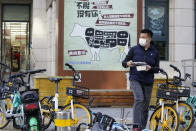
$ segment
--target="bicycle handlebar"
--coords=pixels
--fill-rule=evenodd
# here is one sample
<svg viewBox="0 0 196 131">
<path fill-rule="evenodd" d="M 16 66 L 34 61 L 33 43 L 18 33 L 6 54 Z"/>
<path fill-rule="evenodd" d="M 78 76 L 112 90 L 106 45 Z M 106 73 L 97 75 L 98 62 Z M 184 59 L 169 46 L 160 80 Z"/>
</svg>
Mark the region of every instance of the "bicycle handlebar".
<svg viewBox="0 0 196 131">
<path fill-rule="evenodd" d="M 15 83 L 21 85 L 25 86 L 29 86 L 30 82 L 30 75 L 32 74 L 41 73 L 47 70 L 45 69 L 40 69 L 36 70 L 23 72 L 20 72 L 16 74 L 14 74 L 10 76 L 9 77 L 10 81 L 12 79 L 19 78 L 22 80 L 19 82 L 15 81 Z M 28 73 L 28 81 L 26 84 L 23 79 Z"/>
<path fill-rule="evenodd" d="M 39 70 L 27 71 L 27 73 L 32 74 L 41 73 L 46 71 L 46 69 L 37 69 Z"/>
<path fill-rule="evenodd" d="M 166 77 L 166 84 L 170 84 L 170 82 L 168 80 L 168 76 L 167 72 L 160 68 L 158 68 L 161 74 L 165 75 Z"/>
<path fill-rule="evenodd" d="M 188 77 L 189 79 L 191 75 L 189 74 L 185 74 L 185 78 L 183 80 L 181 77 L 181 73 L 179 69 L 175 66 L 174 65 L 170 65 L 170 67 L 172 67 L 175 71 L 179 73 L 179 76 L 174 76 L 174 80 L 171 82 L 168 81 L 168 76 L 167 72 L 160 68 L 156 67 L 151 67 L 154 68 L 159 69 L 159 72 L 164 75 L 166 76 L 166 84 L 175 85 L 180 85 L 181 81 L 185 81 Z"/>
<path fill-rule="evenodd" d="M 171 66 L 174 70 L 175 71 L 179 73 L 178 79 L 182 80 L 181 77 L 181 73 L 179 69 L 175 66 L 171 64 L 170 63 L 170 68 Z"/>
<path fill-rule="evenodd" d="M 10 69 L 10 67 L 9 66 L 5 64 L 0 62 L 0 65 L 4 66 L 5 68 Z"/>
<path fill-rule="evenodd" d="M 184 78 L 181 78 L 181 72 L 176 66 L 172 65 L 169 66 L 172 67 L 174 70 L 175 71 L 179 73 L 179 76 L 174 76 L 173 86 L 174 85 L 182 85 L 182 81 L 186 81 L 188 77 L 189 78 L 191 79 L 191 75 L 187 73 L 186 72 Z M 175 82 L 175 80 L 176 80 L 176 81 Z"/>
<path fill-rule="evenodd" d="M 65 63 L 65 66 L 68 66 L 72 71 L 73 69 L 74 74 L 76 71 L 73 66 L 68 63 Z"/>
<path fill-rule="evenodd" d="M 28 72 L 19 72 L 21 73 L 14 74 L 10 76 L 9 75 L 9 79 L 11 79 L 19 77 L 25 77 L 27 73 Z"/>
<path fill-rule="evenodd" d="M 179 69 L 175 66 L 171 64 L 170 63 L 170 68 L 171 66 L 174 70 L 179 71 Z"/>
<path fill-rule="evenodd" d="M 74 73 L 74 80 L 78 81 L 79 79 L 80 81 L 80 76 L 76 70 L 75 70 L 73 66 L 68 63 L 65 63 L 65 66 L 68 66 Z"/>
<path fill-rule="evenodd" d="M 185 82 L 187 78 L 191 79 L 191 75 L 189 73 L 185 73 L 185 77 L 184 80 Z"/>
</svg>

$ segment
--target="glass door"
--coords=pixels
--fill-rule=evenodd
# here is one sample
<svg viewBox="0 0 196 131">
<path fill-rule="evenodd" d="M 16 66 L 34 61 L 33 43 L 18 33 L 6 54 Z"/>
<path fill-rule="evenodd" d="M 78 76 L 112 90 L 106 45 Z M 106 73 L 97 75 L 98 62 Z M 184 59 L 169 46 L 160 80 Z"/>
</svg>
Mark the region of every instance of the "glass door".
<svg viewBox="0 0 196 131">
<path fill-rule="evenodd" d="M 24 70 L 28 69 L 28 65 L 29 49 L 28 44 L 29 46 L 29 22 L 3 22 L 2 25 L 2 31 L 3 29 L 2 36 L 3 39 L 2 44 L 2 60 L 3 62 L 11 67 L 12 71 L 16 72 L 20 70 Z"/>
<path fill-rule="evenodd" d="M 30 60 L 29 57 L 30 52 L 29 54 L 30 33 L 29 35 L 30 29 L 30 9 L 31 5 L 29 4 L 2 4 L 2 34 L 1 39 L 2 37 L 1 46 L 1 61 L 6 64 L 10 66 L 13 72 L 17 72 L 21 70 L 25 70 L 29 69 Z"/>
</svg>

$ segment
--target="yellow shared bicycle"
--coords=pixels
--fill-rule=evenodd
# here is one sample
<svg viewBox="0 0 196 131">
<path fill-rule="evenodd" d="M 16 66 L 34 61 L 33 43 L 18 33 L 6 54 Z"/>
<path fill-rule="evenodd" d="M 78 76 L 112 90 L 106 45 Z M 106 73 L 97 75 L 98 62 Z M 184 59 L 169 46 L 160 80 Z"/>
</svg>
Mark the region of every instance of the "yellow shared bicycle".
<svg viewBox="0 0 196 131">
<path fill-rule="evenodd" d="M 55 77 L 49 78 L 50 81 L 56 83 L 56 92 L 55 96 L 48 96 L 44 97 L 41 101 L 41 105 L 43 118 L 43 123 L 44 129 L 48 128 L 52 122 L 56 121 L 54 120 L 55 112 L 60 110 L 69 111 L 71 112 L 72 116 L 72 120 L 71 120 L 67 123 L 59 123 L 57 121 L 54 123 L 58 123 L 60 125 L 65 126 L 72 126 L 77 127 L 79 124 L 84 123 L 88 123 L 88 125 L 91 125 L 92 123 L 92 117 L 87 107 L 79 103 L 74 102 L 74 98 L 77 97 L 87 99 L 89 98 L 89 89 L 84 87 L 78 86 L 75 85 L 75 81 L 79 79 L 79 75 L 78 74 L 72 66 L 68 64 L 65 65 L 67 66 L 74 71 L 74 78 L 72 79 L 73 83 L 73 88 L 67 87 L 66 89 L 66 93 L 67 97 L 63 107 L 59 107 L 58 102 L 58 96 L 59 98 L 58 91 L 58 83 L 63 79 L 61 78 Z"/>
<path fill-rule="evenodd" d="M 168 88 L 167 89 L 168 85 L 166 84 L 158 84 L 157 95 L 158 100 L 159 98 L 159 107 L 158 105 L 152 114 L 150 120 L 150 130 L 157 131 L 178 131 L 179 127 L 179 117 L 178 113 L 174 107 L 170 104 L 170 101 L 176 101 L 177 99 L 177 94 L 176 90 Z M 166 72 L 161 69 L 160 68 L 160 72 L 165 75 L 167 76 L 167 80 L 168 80 L 168 76 Z"/>
<path fill-rule="evenodd" d="M 160 72 L 165 75 L 166 75 L 166 83 L 159 84 L 157 85 L 158 89 L 157 90 L 157 94 L 156 94 L 160 104 L 159 105 L 154 111 L 150 119 L 150 129 L 154 131 L 188 131 L 191 127 L 193 123 L 193 111 L 190 105 L 189 105 L 185 102 L 181 100 L 182 97 L 186 97 L 190 95 L 190 89 L 188 88 L 181 88 L 180 89 L 179 84 L 176 83 L 175 78 L 172 82 L 168 82 L 168 76 L 166 72 L 161 69 L 160 68 Z M 171 86 L 173 87 L 169 87 L 169 85 Z M 171 68 L 173 66 L 172 64 Z"/>
</svg>

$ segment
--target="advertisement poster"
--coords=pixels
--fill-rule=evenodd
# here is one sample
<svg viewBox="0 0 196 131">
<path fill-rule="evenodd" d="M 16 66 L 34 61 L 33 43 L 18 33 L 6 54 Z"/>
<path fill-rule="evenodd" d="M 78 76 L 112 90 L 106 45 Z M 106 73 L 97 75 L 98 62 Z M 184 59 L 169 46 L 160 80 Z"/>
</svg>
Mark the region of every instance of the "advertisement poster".
<svg viewBox="0 0 196 131">
<path fill-rule="evenodd" d="M 64 63 L 68 63 L 73 65 L 77 70 L 90 70 L 113 71 L 120 71 L 124 70 L 121 63 L 124 58 L 128 52 L 129 48 L 136 45 L 137 39 L 137 0 L 74 0 L 64 0 L 64 59 Z M 63 68 L 67 71 L 67 66 Z"/>
</svg>

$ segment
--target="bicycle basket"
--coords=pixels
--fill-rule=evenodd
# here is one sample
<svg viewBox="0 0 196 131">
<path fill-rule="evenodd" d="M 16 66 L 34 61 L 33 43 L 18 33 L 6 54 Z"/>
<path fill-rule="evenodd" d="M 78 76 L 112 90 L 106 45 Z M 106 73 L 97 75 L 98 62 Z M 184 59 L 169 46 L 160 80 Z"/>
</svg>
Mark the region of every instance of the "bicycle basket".
<svg viewBox="0 0 196 131">
<path fill-rule="evenodd" d="M 178 90 L 178 97 L 190 97 L 190 87 L 179 87 Z"/>
<path fill-rule="evenodd" d="M 85 87 L 77 86 L 74 88 L 67 87 L 66 90 L 66 95 L 67 95 L 80 98 L 87 99 L 89 98 L 89 89 Z"/>
<path fill-rule="evenodd" d="M 177 101 L 178 93 L 176 89 L 159 89 L 158 87 L 156 94 L 157 98 L 162 99 L 171 100 L 175 101 L 176 99 Z"/>
</svg>

